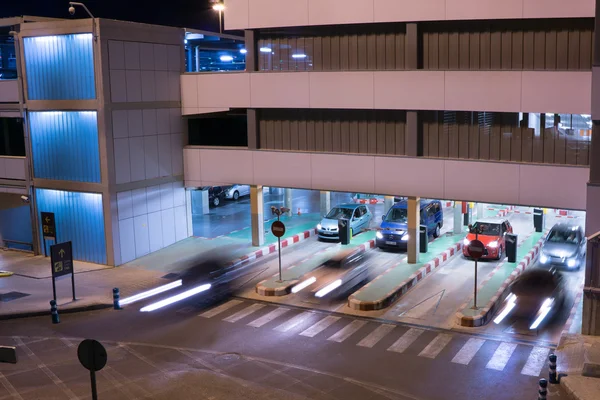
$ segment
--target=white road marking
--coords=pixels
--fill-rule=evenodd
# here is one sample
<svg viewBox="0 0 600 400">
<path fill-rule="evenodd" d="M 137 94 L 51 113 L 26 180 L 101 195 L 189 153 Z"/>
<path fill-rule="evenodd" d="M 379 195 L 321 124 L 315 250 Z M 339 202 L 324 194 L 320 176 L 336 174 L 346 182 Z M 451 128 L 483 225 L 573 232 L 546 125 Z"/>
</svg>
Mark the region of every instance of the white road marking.
<svg viewBox="0 0 600 400">
<path fill-rule="evenodd" d="M 395 326 L 390 324 L 383 324 L 380 325 L 368 335 L 360 341 L 357 345 L 363 347 L 371 348 L 377 344 L 384 337 L 393 330 Z"/>
<path fill-rule="evenodd" d="M 419 356 L 428 358 L 432 359 L 436 358 L 439 354 L 452 339 L 452 335 L 448 334 L 441 333 L 436 336 L 419 354 Z"/>
<path fill-rule="evenodd" d="M 328 338 L 328 340 L 333 341 L 340 343 L 344 341 L 357 331 L 367 323 L 364 321 L 359 320 L 355 320 Z"/>
<path fill-rule="evenodd" d="M 6 377 L 0 371 L 0 381 L 2 385 L 14 399 L 20 400 L 24 400 L 23 399 L 22 397 Z"/>
<path fill-rule="evenodd" d="M 486 366 L 487 369 L 491 369 L 499 371 L 502 371 L 505 367 L 517 346 L 517 344 L 513 343 L 502 342 L 498 347 L 494 353 L 492 357 Z"/>
<path fill-rule="evenodd" d="M 257 311 L 265 307 L 265 305 L 261 304 L 255 303 L 232 315 L 222 320 L 233 323 L 238 321 L 243 318 L 244 318 Z"/>
<path fill-rule="evenodd" d="M 475 355 L 486 341 L 483 339 L 472 338 L 467 341 L 451 361 L 454 363 L 465 365 L 468 365 Z"/>
<path fill-rule="evenodd" d="M 531 352 L 521 372 L 521 374 L 538 377 L 540 374 L 542 369 L 548 357 L 550 349 L 541 347 L 534 347 Z"/>
<path fill-rule="evenodd" d="M 332 316 L 327 316 L 307 329 L 300 333 L 300 335 L 308 337 L 313 337 L 315 336 L 336 322 L 340 319 L 340 317 Z"/>
<path fill-rule="evenodd" d="M 408 348 L 424 331 L 424 330 L 412 328 L 406 332 L 393 344 L 386 350 L 400 353 L 404 352 Z"/>
<path fill-rule="evenodd" d="M 278 307 L 270 312 L 254 320 L 247 324 L 248 326 L 257 327 L 261 327 L 291 310 L 286 308 Z"/>
<path fill-rule="evenodd" d="M 238 300 L 232 300 L 228 302 L 212 309 L 201 314 L 199 316 L 207 318 L 211 318 L 225 311 L 242 303 L 242 301 Z"/>
<path fill-rule="evenodd" d="M 303 322 L 311 316 L 315 314 L 311 313 L 313 312 L 305 311 L 293 317 L 287 321 L 281 324 L 273 329 L 280 332 L 286 332 L 292 329 L 297 326 Z"/>
</svg>

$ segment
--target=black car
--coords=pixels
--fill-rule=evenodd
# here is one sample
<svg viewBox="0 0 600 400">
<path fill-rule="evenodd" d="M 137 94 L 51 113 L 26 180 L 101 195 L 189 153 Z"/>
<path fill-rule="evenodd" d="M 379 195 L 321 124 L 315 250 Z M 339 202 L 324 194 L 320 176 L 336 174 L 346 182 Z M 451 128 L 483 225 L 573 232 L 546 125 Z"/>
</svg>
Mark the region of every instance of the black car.
<svg viewBox="0 0 600 400">
<path fill-rule="evenodd" d="M 225 196 L 225 189 L 227 188 L 220 186 L 212 186 L 208 187 L 203 187 L 202 190 L 208 190 L 209 200 L 209 205 L 212 207 L 216 207 L 223 203 L 222 202 Z"/>
</svg>

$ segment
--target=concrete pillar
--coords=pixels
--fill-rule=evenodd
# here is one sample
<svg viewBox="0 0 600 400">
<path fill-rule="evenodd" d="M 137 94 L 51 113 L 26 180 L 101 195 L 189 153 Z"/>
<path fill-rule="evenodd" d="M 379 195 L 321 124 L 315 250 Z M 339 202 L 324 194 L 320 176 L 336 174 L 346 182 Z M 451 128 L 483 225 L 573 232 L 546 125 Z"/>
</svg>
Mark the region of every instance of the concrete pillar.
<svg viewBox="0 0 600 400">
<path fill-rule="evenodd" d="M 328 191 L 321 191 L 320 194 L 320 216 L 324 216 L 330 211 L 331 207 L 331 193 Z"/>
<path fill-rule="evenodd" d="M 467 226 L 472 223 L 472 215 L 474 202 L 467 202 L 467 211 L 463 219 L 464 226 Z"/>
<path fill-rule="evenodd" d="M 261 185 L 251 185 L 250 190 L 251 212 L 252 243 L 253 246 L 260 246 L 264 245 L 264 211 L 263 188 Z"/>
<path fill-rule="evenodd" d="M 247 144 L 249 150 L 255 150 L 260 148 L 260 134 L 259 123 L 258 110 L 254 109 L 247 109 Z"/>
<path fill-rule="evenodd" d="M 388 214 L 386 213 L 391 209 L 394 204 L 394 196 L 385 196 L 384 199 L 384 214 Z"/>
<path fill-rule="evenodd" d="M 419 45 L 418 28 L 417 23 L 406 23 L 405 52 L 405 62 L 406 68 L 411 70 L 418 69 L 418 63 L 419 59 L 418 55 L 419 49 Z"/>
<path fill-rule="evenodd" d="M 405 155 L 415 157 L 419 156 L 419 148 L 423 146 L 419 146 L 419 128 L 418 111 L 407 111 L 406 114 L 405 144 Z"/>
<path fill-rule="evenodd" d="M 292 189 L 290 188 L 285 188 L 284 193 L 284 207 L 285 207 L 291 210 L 285 215 L 290 216 L 294 213 L 294 211 L 292 201 Z"/>
<path fill-rule="evenodd" d="M 208 190 L 195 190 L 191 192 L 192 202 L 192 215 L 204 215 L 209 213 L 209 203 Z"/>
<path fill-rule="evenodd" d="M 408 215 L 408 232 L 409 236 L 407 253 L 408 264 L 415 264 L 419 262 L 420 238 L 419 239 L 420 217 L 420 197 L 408 197 L 407 211 Z"/>
<path fill-rule="evenodd" d="M 455 201 L 454 203 L 454 207 L 453 230 L 454 234 L 460 234 L 462 231 L 463 221 L 462 206 L 462 202 L 460 201 Z"/>
<path fill-rule="evenodd" d="M 479 220 L 484 218 L 485 209 L 484 211 L 484 203 L 478 202 L 476 207 L 477 219 L 478 220 Z"/>
<path fill-rule="evenodd" d="M 245 30 L 245 47 L 247 51 L 245 56 L 246 68 L 246 72 L 256 72 L 258 69 L 256 46 L 256 38 L 255 31 L 251 30 Z"/>
</svg>

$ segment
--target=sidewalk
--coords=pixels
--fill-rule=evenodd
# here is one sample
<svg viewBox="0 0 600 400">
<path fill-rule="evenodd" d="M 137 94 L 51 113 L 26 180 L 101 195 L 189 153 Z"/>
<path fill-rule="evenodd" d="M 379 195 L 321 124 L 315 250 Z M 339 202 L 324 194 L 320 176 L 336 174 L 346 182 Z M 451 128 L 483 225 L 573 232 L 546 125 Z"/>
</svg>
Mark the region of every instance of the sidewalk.
<svg viewBox="0 0 600 400">
<path fill-rule="evenodd" d="M 560 379 L 560 383 L 573 398 L 577 400 L 597 400 L 600 396 L 600 337 L 580 335 L 578 334 L 567 334 L 562 337 L 558 348 L 556 352 L 557 358 L 557 370 L 559 374 L 568 374 Z"/>
<path fill-rule="evenodd" d="M 242 400 L 293 400 L 312 399 L 327 400 L 360 399 L 382 400 L 394 398 L 393 392 L 379 386 L 288 364 L 250 357 L 235 353 L 219 353 L 200 350 L 141 344 L 101 342 L 107 350 L 108 360 L 106 366 L 96 374 L 99 399 L 119 400 L 149 398 L 160 400 L 185 399 Z M 0 337 L 0 344 L 17 347 L 18 364 L 0 364 L 0 374 L 2 381 L 0 397 L 23 400 L 78 399 L 91 398 L 89 372 L 80 365 L 77 355 L 77 347 L 82 339 L 60 338 Z"/>
</svg>

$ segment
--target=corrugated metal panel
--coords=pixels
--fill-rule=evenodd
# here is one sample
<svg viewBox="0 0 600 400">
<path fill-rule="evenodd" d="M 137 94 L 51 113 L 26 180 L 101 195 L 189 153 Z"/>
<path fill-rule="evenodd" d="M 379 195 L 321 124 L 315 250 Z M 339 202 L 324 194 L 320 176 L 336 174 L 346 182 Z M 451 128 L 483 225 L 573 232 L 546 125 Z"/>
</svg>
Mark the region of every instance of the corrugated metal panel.
<svg viewBox="0 0 600 400">
<path fill-rule="evenodd" d="M 48 112 L 30 112 L 29 116 L 34 170 L 34 177 L 49 179 L 99 183 L 101 181 L 97 121 L 97 113 L 93 111 L 75 111 L 64 112 L 52 111 Z"/>
<path fill-rule="evenodd" d="M 93 52 L 93 37 L 91 33 L 35 37 L 24 38 L 24 47 L 28 94 L 29 100 L 73 100 L 96 99 Z"/>
<path fill-rule="evenodd" d="M 37 212 L 51 212 L 55 214 L 57 242 L 73 241 L 73 255 L 75 259 L 102 264 L 106 264 L 106 247 L 102 200 L 102 195 L 97 193 L 72 192 L 46 189 L 36 189 Z"/>
</svg>

